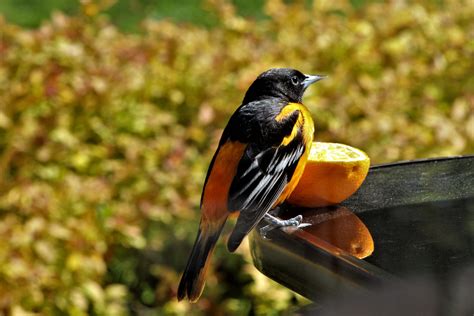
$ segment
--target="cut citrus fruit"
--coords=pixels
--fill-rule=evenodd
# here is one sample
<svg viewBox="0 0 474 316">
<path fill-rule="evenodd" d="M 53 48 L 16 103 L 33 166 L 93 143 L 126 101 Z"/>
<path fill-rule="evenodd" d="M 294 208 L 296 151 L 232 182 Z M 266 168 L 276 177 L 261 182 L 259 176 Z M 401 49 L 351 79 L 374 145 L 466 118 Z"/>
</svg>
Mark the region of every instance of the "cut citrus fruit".
<svg viewBox="0 0 474 316">
<path fill-rule="evenodd" d="M 297 186 L 287 201 L 291 204 L 306 207 L 317 207 L 340 203 L 355 193 L 364 181 L 369 169 L 370 164 L 370 160 L 366 153 L 356 148 L 347 145 L 335 143 L 313 142 L 306 166 L 302 176 Z"/>
</svg>

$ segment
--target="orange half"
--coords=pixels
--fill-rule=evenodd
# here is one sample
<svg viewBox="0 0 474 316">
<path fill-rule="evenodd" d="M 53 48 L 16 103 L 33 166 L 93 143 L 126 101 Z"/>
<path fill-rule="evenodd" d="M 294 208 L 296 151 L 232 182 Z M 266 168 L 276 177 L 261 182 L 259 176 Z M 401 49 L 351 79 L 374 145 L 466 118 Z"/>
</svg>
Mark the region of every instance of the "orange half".
<svg viewBox="0 0 474 316">
<path fill-rule="evenodd" d="M 370 158 L 362 151 L 358 149 L 344 144 L 320 142 L 313 142 L 306 166 L 302 176 L 298 184 L 287 201 L 291 204 L 306 207 L 317 207 L 330 205 L 340 203 L 356 192 L 366 178 L 370 165 Z"/>
</svg>

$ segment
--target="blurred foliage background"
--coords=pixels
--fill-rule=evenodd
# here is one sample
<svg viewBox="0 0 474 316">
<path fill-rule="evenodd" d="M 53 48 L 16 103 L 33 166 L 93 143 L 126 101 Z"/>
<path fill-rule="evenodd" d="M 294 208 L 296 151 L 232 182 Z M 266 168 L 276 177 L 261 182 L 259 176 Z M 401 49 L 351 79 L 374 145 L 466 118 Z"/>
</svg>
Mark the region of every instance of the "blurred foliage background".
<svg viewBox="0 0 474 316">
<path fill-rule="evenodd" d="M 179 277 L 195 237 L 199 212 L 200 192 L 206 169 L 227 119 L 238 106 L 247 87 L 259 73 L 271 67 L 290 66 L 309 73 L 329 74 L 330 78 L 310 89 L 304 101 L 315 116 L 317 140 L 347 143 L 365 150 L 375 163 L 427 157 L 474 153 L 474 6 L 471 1 L 313 1 L 246 1 L 208 0 L 204 2 L 135 0 L 27 1 L 4 0 L 0 7 L 0 313 L 15 315 L 36 314 L 107 315 L 239 314 L 274 315 L 305 301 L 261 275 L 252 267 L 246 242 L 233 256 L 219 243 L 203 297 L 196 305 L 177 302 L 174 297 Z"/>
</svg>

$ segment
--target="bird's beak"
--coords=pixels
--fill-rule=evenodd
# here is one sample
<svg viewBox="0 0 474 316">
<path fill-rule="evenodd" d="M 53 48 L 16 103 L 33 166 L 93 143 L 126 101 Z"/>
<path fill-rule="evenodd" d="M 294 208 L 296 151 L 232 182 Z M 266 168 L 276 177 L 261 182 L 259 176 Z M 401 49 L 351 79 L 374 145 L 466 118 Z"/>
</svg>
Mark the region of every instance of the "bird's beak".
<svg viewBox="0 0 474 316">
<path fill-rule="evenodd" d="M 305 89 L 310 85 L 316 82 L 326 78 L 326 76 L 316 75 L 305 75 L 306 78 L 305 79 L 302 83 Z"/>
</svg>

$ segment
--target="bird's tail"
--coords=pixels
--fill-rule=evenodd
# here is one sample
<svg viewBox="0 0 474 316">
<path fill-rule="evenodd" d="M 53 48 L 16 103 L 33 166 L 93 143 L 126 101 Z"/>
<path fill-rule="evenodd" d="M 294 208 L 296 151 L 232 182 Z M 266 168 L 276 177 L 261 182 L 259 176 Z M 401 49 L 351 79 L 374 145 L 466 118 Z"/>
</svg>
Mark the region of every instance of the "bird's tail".
<svg viewBox="0 0 474 316">
<path fill-rule="evenodd" d="M 215 247 L 217 241 L 226 221 L 227 216 L 216 223 L 211 223 L 201 220 L 198 234 L 184 272 L 179 285 L 177 297 L 179 301 L 186 297 L 192 302 L 196 302 L 200 297 L 205 285 L 205 277 L 210 260 L 211 255 Z"/>
</svg>

